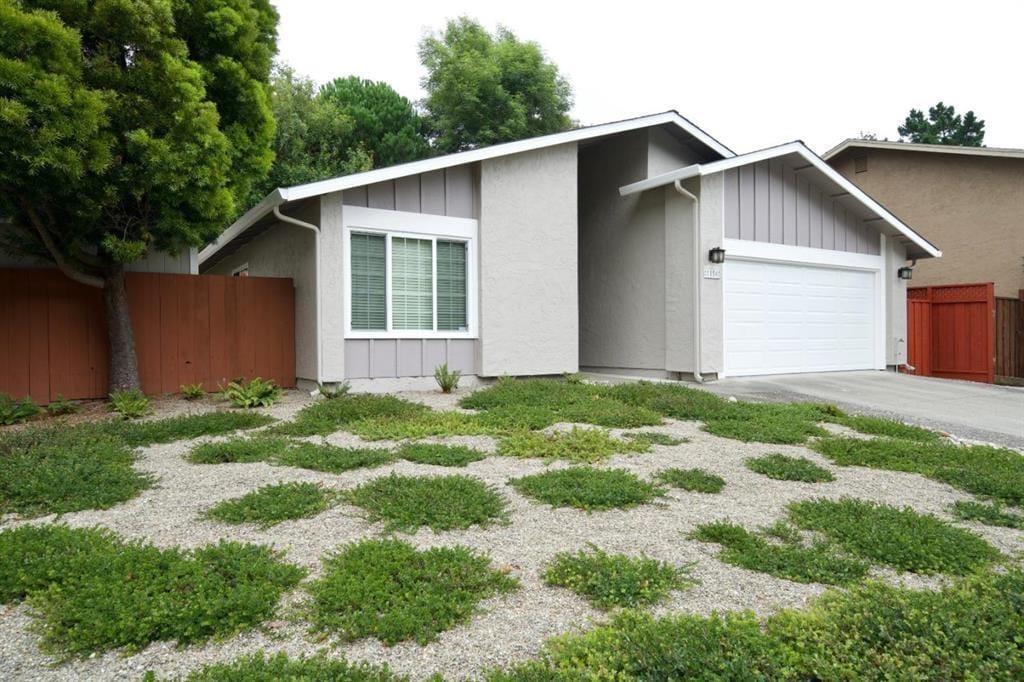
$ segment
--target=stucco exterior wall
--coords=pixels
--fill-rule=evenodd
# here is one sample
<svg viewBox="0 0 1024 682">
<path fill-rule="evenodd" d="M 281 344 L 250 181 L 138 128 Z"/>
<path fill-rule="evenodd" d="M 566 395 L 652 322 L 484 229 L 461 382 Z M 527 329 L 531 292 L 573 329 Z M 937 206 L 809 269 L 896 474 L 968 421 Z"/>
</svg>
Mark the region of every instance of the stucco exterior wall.
<svg viewBox="0 0 1024 682">
<path fill-rule="evenodd" d="M 347 255 L 343 232 L 343 198 L 342 191 L 320 196 L 320 228 L 321 270 L 320 279 L 322 307 L 321 312 L 321 336 L 323 363 L 322 377 L 325 382 L 333 383 L 345 380 L 345 322 L 344 299 Z"/>
<path fill-rule="evenodd" d="M 849 149 L 828 161 L 831 165 L 943 251 L 943 258 L 919 260 L 915 268 L 911 286 L 985 282 L 994 282 L 997 296 L 1016 297 L 1024 285 L 1024 160 L 882 149 Z M 855 173 L 855 160 L 865 156 L 866 171 Z"/>
<path fill-rule="evenodd" d="M 701 272 L 700 305 L 701 351 L 702 365 L 698 370 L 703 374 L 717 374 L 723 372 L 724 362 L 724 300 L 723 279 L 706 279 Z M 722 245 L 724 237 L 725 213 L 725 191 L 724 172 L 701 177 L 699 190 L 700 206 L 700 236 L 698 253 L 702 267 L 707 261 L 707 254 L 711 249 Z M 727 276 L 728 261 L 723 266 L 723 277 Z"/>
<path fill-rule="evenodd" d="M 315 237 L 311 231 L 296 226 L 278 223 L 237 251 L 224 259 L 203 274 L 231 275 L 233 270 L 247 262 L 250 276 L 287 277 L 292 278 L 295 290 L 296 378 L 315 382 L 317 375 L 316 317 Z M 315 224 L 319 222 L 319 203 L 315 201 L 307 203 L 299 209 L 285 209 L 285 213 L 301 220 Z"/>
<path fill-rule="evenodd" d="M 484 161 L 480 170 L 479 300 L 480 334 L 478 365 L 483 376 L 559 374 L 579 369 L 579 318 L 577 270 L 577 145 L 572 143 Z"/>
<path fill-rule="evenodd" d="M 884 253 L 885 265 L 882 277 L 885 284 L 885 318 L 886 328 L 885 337 L 886 347 L 885 354 L 887 366 L 894 367 L 905 364 L 907 360 L 907 282 L 898 278 L 896 271 L 906 263 L 906 248 L 892 240 L 888 240 Z"/>
</svg>

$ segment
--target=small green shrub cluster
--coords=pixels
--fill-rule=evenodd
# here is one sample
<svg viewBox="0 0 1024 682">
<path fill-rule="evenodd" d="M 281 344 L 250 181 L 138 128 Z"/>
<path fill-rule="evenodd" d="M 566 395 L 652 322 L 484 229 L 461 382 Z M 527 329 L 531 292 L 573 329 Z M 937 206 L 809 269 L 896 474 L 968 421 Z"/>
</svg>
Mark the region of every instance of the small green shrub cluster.
<svg viewBox="0 0 1024 682">
<path fill-rule="evenodd" d="M 527 458 L 560 459 L 580 463 L 591 463 L 601 461 L 615 454 L 643 452 L 650 450 L 650 443 L 645 440 L 625 440 L 612 437 L 606 429 L 579 428 L 574 426 L 570 431 L 557 431 L 550 433 L 527 431 L 517 433 L 504 438 L 499 442 L 498 455 Z"/>
<path fill-rule="evenodd" d="M 198 464 L 247 463 L 266 461 L 274 458 L 292 445 L 287 439 L 262 435 L 252 437 L 234 438 L 224 441 L 202 443 L 193 448 L 187 455 L 188 461 Z"/>
<path fill-rule="evenodd" d="M 112 392 L 109 397 L 109 409 L 125 420 L 142 418 L 152 412 L 150 399 L 138 389 L 129 390 L 121 390 Z"/>
<path fill-rule="evenodd" d="M 455 529 L 464 529 L 474 525 L 485 526 L 508 521 L 507 501 L 497 490 L 478 479 L 461 475 L 439 476 L 404 476 L 393 474 L 373 479 L 347 492 L 347 501 L 366 511 L 369 522 L 384 522 L 386 531 L 414 532 L 422 527 L 428 527 L 436 532 Z"/>
<path fill-rule="evenodd" d="M 232 662 L 213 664 L 192 673 L 186 678 L 186 682 L 408 682 L 409 677 L 396 675 L 386 666 L 377 666 L 366 663 L 352 663 L 343 659 L 328 657 L 322 654 L 294 659 L 289 658 L 284 652 L 268 656 L 262 653 L 239 657 Z"/>
<path fill-rule="evenodd" d="M 623 434 L 624 437 L 629 439 L 646 442 L 652 445 L 669 446 L 674 446 L 689 442 L 687 438 L 679 438 L 655 431 L 641 431 L 639 432 L 628 432 Z"/>
<path fill-rule="evenodd" d="M 933 516 L 921 514 L 907 507 L 902 509 L 852 498 L 844 498 L 839 500 L 819 499 L 791 503 L 788 509 L 791 520 L 800 528 L 820 532 L 847 551 L 866 559 L 885 564 L 901 570 L 925 574 L 944 573 L 963 575 L 991 563 L 999 557 L 998 551 L 983 539 L 968 531 L 951 525 Z"/>
<path fill-rule="evenodd" d="M 0 425 L 12 425 L 26 421 L 40 414 L 41 410 L 33 401 L 31 397 L 27 396 L 19 402 L 6 393 L 0 393 Z"/>
<path fill-rule="evenodd" d="M 308 587 L 313 599 L 311 619 L 315 631 L 347 641 L 373 636 L 388 645 L 407 640 L 425 644 L 435 639 L 439 633 L 469 619 L 480 600 L 515 589 L 519 585 L 516 580 L 491 568 L 487 557 L 464 547 L 439 547 L 420 552 L 406 542 L 392 539 L 362 540 L 349 545 L 324 561 L 324 575 Z"/>
<path fill-rule="evenodd" d="M 270 407 L 281 399 L 282 389 L 272 380 L 266 380 L 259 377 L 254 377 L 249 382 L 239 381 L 229 382 L 222 390 L 223 397 L 236 407 L 248 409 L 260 407 Z"/>
<path fill-rule="evenodd" d="M 450 370 L 447 363 L 443 363 L 435 368 L 434 373 L 435 380 L 443 393 L 449 394 L 458 387 L 461 376 L 460 370 Z"/>
<path fill-rule="evenodd" d="M 64 398 L 62 394 L 57 394 L 56 398 L 47 405 L 46 410 L 50 416 L 65 416 L 79 412 L 80 407 L 77 402 Z"/>
<path fill-rule="evenodd" d="M 670 592 L 685 589 L 695 584 L 687 578 L 689 567 L 681 568 L 648 557 L 632 557 L 620 554 L 611 555 L 591 545 L 590 551 L 557 554 L 544 570 L 542 578 L 549 585 L 567 588 L 585 598 L 597 608 L 632 607 L 652 605 L 664 600 Z"/>
<path fill-rule="evenodd" d="M 718 556 L 721 561 L 750 570 L 758 571 L 797 582 L 843 585 L 860 580 L 867 574 L 869 564 L 859 559 L 841 555 L 828 543 L 818 543 L 808 546 L 802 544 L 799 535 L 789 535 L 781 542 L 772 542 L 764 536 L 752 533 L 740 526 L 724 521 L 719 521 L 698 526 L 691 537 L 700 541 L 719 544 L 723 547 Z M 778 528 L 771 535 L 780 540 L 784 534 Z"/>
<path fill-rule="evenodd" d="M 232 635 L 255 626 L 273 614 L 282 593 L 293 588 L 304 575 L 303 569 L 284 563 L 269 548 L 225 542 L 186 552 L 177 548 L 163 549 L 137 542 L 123 543 L 108 531 L 97 529 L 72 529 L 62 526 L 24 526 L 0 533 L 0 596 L 6 604 L 26 598 L 38 619 L 44 650 L 71 655 L 84 655 L 120 647 L 135 651 L 154 641 L 174 640 L 181 644 Z"/>
<path fill-rule="evenodd" d="M 932 442 L 941 440 L 940 434 L 927 429 L 906 424 L 896 421 L 877 417 L 861 415 L 844 415 L 831 420 L 837 423 L 864 434 L 924 442 Z"/>
<path fill-rule="evenodd" d="M 348 395 L 351 389 L 349 382 L 343 381 L 332 385 L 318 384 L 318 392 L 321 397 L 326 400 L 332 400 L 344 397 Z"/>
<path fill-rule="evenodd" d="M 205 517 L 232 524 L 253 523 L 263 528 L 268 528 L 285 521 L 316 516 L 330 507 L 335 496 L 317 484 L 306 482 L 291 482 L 264 486 L 239 498 L 225 500 L 206 510 Z"/>
<path fill-rule="evenodd" d="M 477 415 L 448 411 L 434 411 L 425 409 L 403 415 L 370 417 L 349 424 L 344 429 L 368 441 L 387 440 L 416 440 L 426 438 L 459 435 L 485 435 L 493 433 L 494 429 L 484 424 Z"/>
<path fill-rule="evenodd" d="M 775 453 L 760 457 L 747 459 L 744 464 L 752 471 L 776 480 L 805 482 L 809 483 L 834 481 L 835 477 L 831 472 L 804 457 L 796 457 Z"/>
<path fill-rule="evenodd" d="M 427 411 L 426 406 L 401 399 L 391 395 L 355 394 L 316 402 L 300 410 L 294 421 L 283 423 L 273 429 L 278 433 L 295 436 L 328 435 L 340 430 L 345 430 L 354 423 L 369 419 L 393 419 L 409 417 Z"/>
<path fill-rule="evenodd" d="M 602 469 L 578 466 L 565 469 L 544 472 L 510 480 L 508 484 L 522 494 L 555 507 L 573 507 L 587 511 L 630 508 L 651 501 L 664 494 L 664 489 L 641 479 L 631 472 L 620 469 Z"/>
<path fill-rule="evenodd" d="M 785 610 L 760 623 L 751 613 L 716 614 L 711 616 L 676 615 L 658 618 L 636 611 L 622 611 L 608 624 L 584 633 L 559 636 L 549 641 L 539 659 L 487 676 L 488 682 L 538 682 L 542 680 L 624 679 L 631 680 L 833 680 L 1020 679 L 1024 669 L 1024 647 L 1020 646 L 1020 625 L 1024 616 L 1024 573 L 1013 571 L 1004 575 L 987 574 L 960 581 L 938 591 L 901 588 L 875 582 L 825 594 L 809 610 Z"/>
<path fill-rule="evenodd" d="M 979 522 L 986 525 L 1001 527 L 1020 529 L 1024 530 L 1024 513 L 1010 511 L 1000 503 L 985 503 L 973 501 L 957 501 L 951 507 L 951 513 L 959 519 Z"/>
<path fill-rule="evenodd" d="M 185 400 L 192 401 L 200 400 L 205 397 L 206 393 L 202 383 L 196 383 L 192 384 L 184 384 L 180 386 L 180 393 Z"/>
<path fill-rule="evenodd" d="M 721 477 L 698 468 L 685 469 L 677 468 L 668 468 L 657 473 L 656 479 L 660 482 L 673 487 L 689 491 L 713 494 L 721 492 L 725 485 L 725 480 Z"/>
<path fill-rule="evenodd" d="M 294 441 L 278 436 L 261 434 L 251 438 L 237 438 L 225 441 L 200 444 L 189 453 L 188 458 L 192 463 L 207 464 L 266 462 L 277 465 L 289 466 L 333 473 L 340 473 L 358 468 L 374 467 L 393 462 L 397 456 L 390 450 L 379 448 L 343 448 L 327 444 L 318 444 L 301 441 Z"/>
<path fill-rule="evenodd" d="M 455 467 L 464 467 L 473 462 L 480 461 L 486 457 L 485 453 L 467 446 L 453 445 L 448 445 L 437 443 L 406 443 L 398 450 L 398 456 L 408 461 L 429 465 Z"/>
<path fill-rule="evenodd" d="M 862 439 L 856 438 L 826 438 L 815 443 L 812 447 L 835 463 L 843 466 L 854 465 L 887 470 L 917 473 L 977 495 L 992 498 L 1013 506 L 1024 507 L 1024 457 L 1013 450 L 988 446 L 963 446 L 938 440 L 924 442 L 891 438 Z"/>
</svg>

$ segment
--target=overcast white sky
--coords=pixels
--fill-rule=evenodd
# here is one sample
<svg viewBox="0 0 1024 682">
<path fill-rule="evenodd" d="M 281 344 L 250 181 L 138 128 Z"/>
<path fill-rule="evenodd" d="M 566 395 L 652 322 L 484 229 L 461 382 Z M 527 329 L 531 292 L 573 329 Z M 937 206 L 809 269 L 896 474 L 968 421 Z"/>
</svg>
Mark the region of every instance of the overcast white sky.
<svg viewBox="0 0 1024 682">
<path fill-rule="evenodd" d="M 273 0 L 281 15 L 278 58 L 319 82 L 350 74 L 387 82 L 412 100 L 423 96 L 416 45 L 424 32 L 441 27 L 447 19 L 466 13 L 492 28 L 501 23 L 522 38 L 538 42 L 572 84 L 576 96 L 572 116 L 586 125 L 674 108 L 738 153 L 800 138 L 820 153 L 863 130 L 896 140 L 896 128 L 912 106 L 923 110 L 941 99 L 961 112 L 972 109 L 986 121 L 986 145 L 1024 148 L 1024 80 L 1021 76 L 1024 3 L 975 0 L 968 2 L 878 0 L 797 2 L 791 1 L 619 2 L 615 3 L 514 0 L 495 2 L 449 0 L 336 2 L 324 0 Z"/>
</svg>

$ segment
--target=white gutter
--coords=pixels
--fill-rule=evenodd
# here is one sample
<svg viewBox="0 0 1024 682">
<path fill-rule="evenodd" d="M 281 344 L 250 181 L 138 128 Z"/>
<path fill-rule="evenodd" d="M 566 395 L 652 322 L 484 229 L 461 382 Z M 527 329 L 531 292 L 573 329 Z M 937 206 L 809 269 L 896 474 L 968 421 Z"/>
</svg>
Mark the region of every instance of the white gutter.
<svg viewBox="0 0 1024 682">
<path fill-rule="evenodd" d="M 279 206 L 273 206 L 273 215 L 282 222 L 311 230 L 314 234 L 315 258 L 316 303 L 315 312 L 315 340 L 317 351 L 317 384 L 323 386 L 323 349 L 321 341 L 321 320 L 322 298 L 320 255 L 320 231 L 317 226 L 286 215 L 281 212 Z"/>
<path fill-rule="evenodd" d="M 694 269 L 693 302 L 694 309 L 693 322 L 693 347 L 694 351 L 693 366 L 693 375 L 696 381 L 700 383 L 705 382 L 701 373 L 702 357 L 701 332 L 701 264 L 699 198 L 687 190 L 683 188 L 680 179 L 676 179 L 673 184 L 676 191 L 691 201 L 693 213 L 693 231 Z"/>
</svg>

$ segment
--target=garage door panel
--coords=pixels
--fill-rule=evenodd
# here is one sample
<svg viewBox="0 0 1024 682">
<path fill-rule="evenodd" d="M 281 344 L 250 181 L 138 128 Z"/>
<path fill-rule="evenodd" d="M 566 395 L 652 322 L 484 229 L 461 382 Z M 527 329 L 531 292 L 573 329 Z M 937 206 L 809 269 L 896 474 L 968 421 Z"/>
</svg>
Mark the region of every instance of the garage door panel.
<svg viewBox="0 0 1024 682">
<path fill-rule="evenodd" d="M 875 366 L 876 319 L 875 308 L 878 303 L 874 272 L 868 271 L 739 260 L 730 260 L 725 267 L 725 371 L 730 375 L 787 373 L 871 368 Z"/>
</svg>

